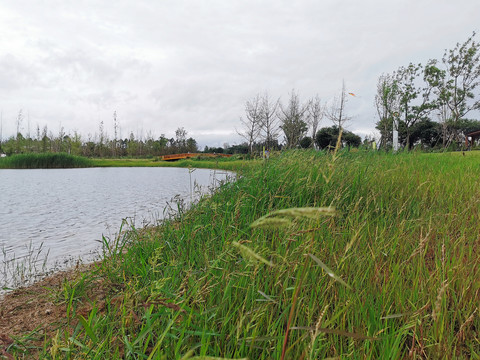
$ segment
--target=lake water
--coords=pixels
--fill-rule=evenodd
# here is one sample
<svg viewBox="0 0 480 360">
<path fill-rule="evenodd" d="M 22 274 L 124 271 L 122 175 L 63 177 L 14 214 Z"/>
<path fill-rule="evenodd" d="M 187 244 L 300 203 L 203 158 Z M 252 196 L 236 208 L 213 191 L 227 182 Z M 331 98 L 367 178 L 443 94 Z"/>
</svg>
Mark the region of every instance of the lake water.
<svg viewBox="0 0 480 360">
<path fill-rule="evenodd" d="M 92 261 L 100 253 L 102 236 L 113 239 L 119 230 L 123 219 L 136 226 L 154 224 L 168 213 L 169 206 L 176 207 L 174 202 L 183 201 L 188 204 L 202 193 L 217 186 L 229 176 L 226 172 L 201 169 L 191 170 L 179 168 L 88 168 L 79 169 L 0 170 L 0 289 L 19 285 L 18 275 L 24 273 L 25 281 L 30 276 L 43 270 L 56 269 L 71 265 L 77 260 Z"/>
</svg>

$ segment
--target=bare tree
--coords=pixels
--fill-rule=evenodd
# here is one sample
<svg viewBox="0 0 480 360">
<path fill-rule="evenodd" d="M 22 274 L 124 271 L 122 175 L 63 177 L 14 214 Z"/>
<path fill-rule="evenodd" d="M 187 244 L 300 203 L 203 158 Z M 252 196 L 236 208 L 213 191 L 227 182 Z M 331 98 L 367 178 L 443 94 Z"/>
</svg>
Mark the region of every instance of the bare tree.
<svg viewBox="0 0 480 360">
<path fill-rule="evenodd" d="M 293 89 L 288 103 L 285 107 L 280 103 L 278 114 L 279 119 L 281 124 L 280 127 L 283 131 L 285 135 L 286 145 L 287 148 L 293 148 L 297 146 L 308 128 L 305 119 L 305 115 L 308 109 L 308 104 L 304 105 L 301 104 L 298 94 L 297 95 Z"/>
<path fill-rule="evenodd" d="M 315 138 L 320 121 L 323 119 L 325 112 L 325 105 L 322 105 L 321 100 L 317 94 L 313 99 L 311 99 L 308 105 L 308 113 L 307 122 L 311 130 L 312 146 L 315 146 Z"/>
<path fill-rule="evenodd" d="M 265 142 L 266 148 L 268 151 L 274 145 L 278 138 L 279 132 L 277 110 L 279 103 L 279 98 L 274 103 L 266 91 L 263 97 L 262 96 L 260 111 L 262 121 L 261 132 L 263 138 Z"/>
<path fill-rule="evenodd" d="M 20 109 L 17 116 L 16 121 L 16 134 L 17 138 L 18 136 L 21 132 L 22 127 L 22 123 L 24 119 L 23 111 L 24 110 Z"/>
<path fill-rule="evenodd" d="M 247 141 L 250 153 L 253 153 L 253 145 L 258 138 L 262 127 L 262 100 L 258 93 L 253 99 L 249 100 L 245 103 L 245 114 L 246 118 L 244 120 L 241 116 L 240 121 L 242 125 L 242 131 L 237 130 L 237 133 L 241 136 Z"/>
<path fill-rule="evenodd" d="M 112 144 L 113 156 L 114 158 L 117 154 L 118 136 L 118 126 L 119 128 L 117 117 L 117 113 L 115 110 L 113 114 L 114 130 L 114 140 Z"/>
<path fill-rule="evenodd" d="M 102 119 L 99 124 L 99 130 L 100 136 L 99 134 L 98 152 L 98 156 L 100 156 L 100 157 L 104 156 L 103 150 L 106 136 L 105 137 L 104 127 L 104 123 Z"/>
<path fill-rule="evenodd" d="M 330 106 L 326 111 L 326 116 L 340 129 L 344 129 L 344 124 L 348 121 L 352 119 L 346 115 L 346 111 L 347 95 L 345 87 L 345 83 L 343 80 L 342 84 L 342 88 L 340 96 L 334 98 Z"/>
<path fill-rule="evenodd" d="M 24 119 L 24 117 L 22 109 L 20 109 L 16 119 L 16 152 L 19 153 L 20 153 L 21 144 L 23 137 L 21 133 L 22 125 L 22 123 Z"/>
</svg>

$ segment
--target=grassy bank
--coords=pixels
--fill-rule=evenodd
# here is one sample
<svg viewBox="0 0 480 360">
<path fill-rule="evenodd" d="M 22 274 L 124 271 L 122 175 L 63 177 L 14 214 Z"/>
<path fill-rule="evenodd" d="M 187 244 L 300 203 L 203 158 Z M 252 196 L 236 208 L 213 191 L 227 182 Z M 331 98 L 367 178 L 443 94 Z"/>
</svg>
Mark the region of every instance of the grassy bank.
<svg viewBox="0 0 480 360">
<path fill-rule="evenodd" d="M 243 160 L 235 157 L 229 158 L 197 158 L 175 161 L 162 161 L 155 158 L 149 159 L 93 159 L 82 157 L 69 155 L 64 153 L 45 153 L 41 154 L 25 154 L 13 155 L 9 157 L 0 158 L 0 169 L 29 169 L 52 168 L 72 168 L 95 167 L 185 167 L 212 169 L 219 169 L 233 171 L 244 170 L 248 168 L 256 167 L 262 160 Z"/>
<path fill-rule="evenodd" d="M 92 159 L 94 166 L 101 167 L 181 167 L 185 168 L 190 167 L 196 168 L 219 169 L 232 171 L 241 170 L 252 167 L 256 167 L 262 161 L 258 160 L 243 160 L 235 158 L 219 158 L 201 159 L 192 158 L 194 159 L 189 159 L 174 161 L 163 161 L 155 159 Z"/>
<path fill-rule="evenodd" d="M 476 155 L 346 153 L 337 158 L 314 152 L 288 152 L 256 168 L 245 170 L 235 183 L 224 185 L 220 191 L 160 227 L 143 230 L 131 229 L 107 246 L 106 258 L 96 269 L 64 282 L 61 290 L 52 290 L 52 301 L 65 307 L 64 318 L 36 350 L 29 347 L 39 330 L 18 338 L 8 350 L 18 356 L 37 350 L 42 358 L 214 359 L 218 358 L 281 359 L 313 359 L 333 357 L 382 359 L 480 357 L 478 298 L 480 291 L 478 228 L 480 209 L 480 156 Z"/>
<path fill-rule="evenodd" d="M 92 161 L 86 158 L 77 156 L 69 155 L 65 153 L 49 153 L 35 154 L 22 154 L 14 155 L 0 159 L 0 169 L 29 169 L 52 168 L 79 168 L 90 167 L 93 165 Z"/>
</svg>

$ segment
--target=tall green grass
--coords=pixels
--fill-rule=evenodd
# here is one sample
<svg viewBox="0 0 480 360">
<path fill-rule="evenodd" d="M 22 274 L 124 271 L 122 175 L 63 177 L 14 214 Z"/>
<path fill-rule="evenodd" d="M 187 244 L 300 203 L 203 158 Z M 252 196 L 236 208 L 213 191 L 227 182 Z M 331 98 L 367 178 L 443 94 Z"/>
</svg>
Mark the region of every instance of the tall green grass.
<svg viewBox="0 0 480 360">
<path fill-rule="evenodd" d="M 448 154 L 420 154 L 342 153 L 336 158 L 324 153 L 291 151 L 272 159 L 253 169 L 246 169 L 235 183 L 226 184 L 217 192 L 201 201 L 189 211 L 180 213 L 159 227 L 141 230 L 131 229 L 107 245 L 105 259 L 94 273 L 83 274 L 78 297 L 73 295 L 76 284 L 69 284 L 64 301 L 68 301 L 71 330 L 61 329 L 54 340 L 47 339 L 42 354 L 43 358 L 214 359 L 283 359 L 359 358 L 378 359 L 417 358 L 476 358 L 480 356 L 479 327 L 480 273 L 478 227 L 480 212 L 480 155 L 459 156 Z M 107 289 L 102 299 L 90 296 L 100 282 Z M 92 309 L 86 316 L 75 313 L 78 307 L 89 301 Z"/>
<path fill-rule="evenodd" d="M 9 169 L 28 169 L 51 168 L 76 168 L 91 167 L 93 164 L 91 160 L 83 157 L 75 156 L 64 153 L 47 153 L 35 154 L 18 154 L 3 158 L 0 158 L 0 168 Z"/>
</svg>

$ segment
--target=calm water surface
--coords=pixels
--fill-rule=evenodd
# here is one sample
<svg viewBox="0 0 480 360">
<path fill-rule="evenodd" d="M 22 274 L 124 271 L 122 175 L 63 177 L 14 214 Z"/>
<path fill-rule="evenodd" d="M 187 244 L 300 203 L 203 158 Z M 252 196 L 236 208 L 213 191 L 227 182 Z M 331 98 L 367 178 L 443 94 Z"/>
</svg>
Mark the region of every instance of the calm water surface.
<svg viewBox="0 0 480 360">
<path fill-rule="evenodd" d="M 228 175 L 224 172 L 200 169 L 191 172 L 187 169 L 175 168 L 90 168 L 80 169 L 0 170 L 0 288 L 12 285 L 13 267 L 18 265 L 21 260 L 40 263 L 48 252 L 47 268 L 58 267 L 75 259 L 92 260 L 101 248 L 102 235 L 112 238 L 118 233 L 123 218 L 138 226 L 154 223 L 163 217 L 167 205 L 175 197 L 183 199 L 188 203 L 200 190 L 206 191 L 224 181 Z"/>
</svg>

